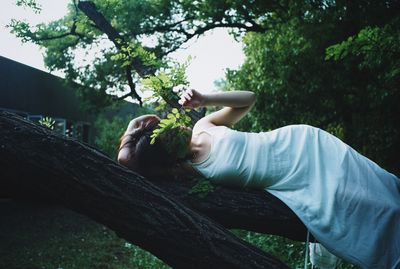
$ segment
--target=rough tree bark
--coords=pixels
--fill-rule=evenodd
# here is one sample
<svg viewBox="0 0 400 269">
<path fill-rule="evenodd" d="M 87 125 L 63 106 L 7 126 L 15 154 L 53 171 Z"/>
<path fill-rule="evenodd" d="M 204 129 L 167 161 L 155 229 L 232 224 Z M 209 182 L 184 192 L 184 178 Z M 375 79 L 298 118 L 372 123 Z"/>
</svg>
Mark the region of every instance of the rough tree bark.
<svg viewBox="0 0 400 269">
<path fill-rule="evenodd" d="M 147 180 L 119 165 L 93 148 L 70 139 L 66 139 L 41 127 L 24 120 L 18 116 L 5 112 L 0 112 L 0 188 L 3 193 L 7 191 L 9 197 L 39 197 L 43 200 L 53 201 L 81 213 L 110 228 L 123 238 L 149 251 L 175 268 L 288 268 L 285 264 L 272 256 L 239 239 L 220 225 L 188 208 L 176 200 L 170 195 Z"/>
<path fill-rule="evenodd" d="M 265 191 L 253 190 L 234 189 L 220 186 L 215 186 L 214 190 L 208 193 L 205 197 L 191 194 L 190 192 L 194 184 L 190 181 L 172 181 L 158 180 L 153 183 L 187 206 L 211 218 L 229 229 L 242 229 L 267 234 L 279 235 L 297 241 L 306 241 L 307 229 L 294 212 L 279 199 Z M 310 235 L 312 241 L 316 240 Z"/>
</svg>

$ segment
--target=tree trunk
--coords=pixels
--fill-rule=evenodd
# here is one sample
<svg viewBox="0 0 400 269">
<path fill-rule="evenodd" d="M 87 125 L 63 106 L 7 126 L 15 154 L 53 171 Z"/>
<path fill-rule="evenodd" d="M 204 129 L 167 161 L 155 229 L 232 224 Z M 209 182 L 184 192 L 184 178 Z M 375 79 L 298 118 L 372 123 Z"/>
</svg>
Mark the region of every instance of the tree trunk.
<svg viewBox="0 0 400 269">
<path fill-rule="evenodd" d="M 71 139 L 66 138 L 35 125 L 15 115 L 5 112 L 0 112 L 0 189 L 9 191 L 11 197 L 36 197 L 58 203 L 83 214 L 109 227 L 120 236 L 152 253 L 174 268 L 288 268 L 285 264 L 272 256 L 237 238 L 223 227 L 184 206 L 167 193 L 145 179 L 119 165 L 95 149 Z"/>
<path fill-rule="evenodd" d="M 173 197 L 187 206 L 211 218 L 221 224 L 226 228 L 242 229 L 267 234 L 279 235 L 297 241 L 306 241 L 307 229 L 294 212 L 280 200 L 266 191 L 235 189 L 219 186 L 215 186 L 215 190 L 207 193 L 205 197 L 190 193 L 194 184 L 193 182 L 185 181 L 160 181 L 152 181 L 156 185 L 173 196 Z M 315 240 L 310 234 L 310 240 Z"/>
</svg>

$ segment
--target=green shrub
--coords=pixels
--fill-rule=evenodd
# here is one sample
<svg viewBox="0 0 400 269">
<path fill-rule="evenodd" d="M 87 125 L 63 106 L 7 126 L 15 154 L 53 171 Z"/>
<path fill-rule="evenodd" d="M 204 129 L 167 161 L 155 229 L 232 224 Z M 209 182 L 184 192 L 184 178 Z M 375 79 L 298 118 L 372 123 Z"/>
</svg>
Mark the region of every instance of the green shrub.
<svg viewBox="0 0 400 269">
<path fill-rule="evenodd" d="M 118 150 L 119 139 L 123 134 L 128 124 L 130 119 L 116 116 L 111 121 L 102 116 L 99 116 L 95 122 L 96 135 L 95 138 L 95 146 L 110 156 L 111 158 L 116 159 L 117 154 Z"/>
<path fill-rule="evenodd" d="M 243 230 L 232 230 L 233 233 L 242 239 L 252 244 L 266 252 L 278 258 L 284 262 L 292 268 L 304 268 L 304 259 L 305 243 L 295 241 L 279 236 L 262 234 Z M 342 262 L 336 269 L 351 269 L 358 268 L 353 265 L 345 262 Z"/>
</svg>

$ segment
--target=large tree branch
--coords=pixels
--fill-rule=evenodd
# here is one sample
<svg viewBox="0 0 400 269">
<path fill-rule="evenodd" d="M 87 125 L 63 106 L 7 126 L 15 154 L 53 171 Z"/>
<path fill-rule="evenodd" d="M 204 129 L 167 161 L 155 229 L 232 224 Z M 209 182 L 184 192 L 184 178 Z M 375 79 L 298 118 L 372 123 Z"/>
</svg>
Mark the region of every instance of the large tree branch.
<svg viewBox="0 0 400 269">
<path fill-rule="evenodd" d="M 132 30 L 131 33 L 134 36 L 144 35 L 149 34 L 153 34 L 157 32 L 161 32 L 161 33 L 165 32 L 172 31 L 176 30 L 176 27 L 183 23 L 190 21 L 195 19 L 195 17 L 189 17 L 191 16 L 188 17 L 169 24 L 156 25 L 156 26 L 148 28 L 149 29 L 142 29 L 139 31 Z"/>
<path fill-rule="evenodd" d="M 0 189 L 10 191 L 11 197 L 39 197 L 43 200 L 53 201 L 86 215 L 116 231 L 120 236 L 154 254 L 174 268 L 288 268 L 283 263 L 239 239 L 209 219 L 205 218 L 178 202 L 167 193 L 148 181 L 119 165 L 93 148 L 70 139 L 65 139 L 10 113 L 0 112 Z"/>
<path fill-rule="evenodd" d="M 173 45 L 167 50 L 163 52 L 160 56 L 165 56 L 179 49 L 182 45 L 190 40 L 195 37 L 198 37 L 208 31 L 219 28 L 233 28 L 242 29 L 247 31 L 258 32 L 265 32 L 269 29 L 264 28 L 261 26 L 255 23 L 251 25 L 246 25 L 245 23 L 235 22 L 214 22 L 206 25 L 202 27 L 197 27 L 193 32 L 188 32 L 187 29 L 169 29 L 170 32 L 175 32 L 181 34 L 185 36 L 183 40 Z"/>
<path fill-rule="evenodd" d="M 159 180 L 152 182 L 156 185 L 167 192 L 186 205 L 210 217 L 227 228 L 243 229 L 261 233 L 279 235 L 297 241 L 306 241 L 307 229 L 294 212 L 276 197 L 265 191 L 236 189 L 219 186 L 216 186 L 214 190 L 205 194 L 192 194 L 191 191 L 195 182 L 185 181 L 173 181 Z"/>
<path fill-rule="evenodd" d="M 135 98 L 139 101 L 140 106 L 144 105 L 143 104 L 143 102 L 141 98 L 136 91 L 136 85 L 133 81 L 132 76 L 132 71 L 130 67 L 127 67 L 125 68 L 126 76 L 130 90 L 130 94 L 133 94 Z"/>
<path fill-rule="evenodd" d="M 97 28 L 107 35 L 108 39 L 113 42 L 117 49 L 121 49 L 125 44 L 124 38 L 118 32 L 95 7 L 94 3 L 87 1 L 79 1 L 78 7 L 89 19 L 93 21 Z M 139 102 L 142 107 L 142 102 L 141 98 L 136 91 L 135 86 L 133 82 L 132 75 L 132 68 L 141 76 L 145 76 L 148 72 L 147 67 L 146 69 L 138 58 L 132 62 L 132 64 L 125 67 L 125 73 L 130 91 L 130 93 L 124 96 L 133 95 Z"/>
<path fill-rule="evenodd" d="M 274 234 L 300 241 L 305 241 L 306 237 L 306 228 L 294 213 L 281 201 L 269 193 L 264 191 L 235 189 L 217 186 L 213 191 L 203 195 L 191 194 L 192 186 L 197 182 L 186 180 L 154 180 L 153 184 L 164 190 L 181 202 L 190 207 L 212 218 L 223 225 L 228 228 L 234 228 L 245 229 L 268 234 Z M 7 197 L 10 193 L 10 189 L 5 187 L 0 189 L 0 197 Z M 4 145 L 0 144 L 0 149 Z"/>
<path fill-rule="evenodd" d="M 62 33 L 57 35 L 45 36 L 35 38 L 35 41 L 47 41 L 52 40 L 59 39 L 72 35 L 72 36 L 76 36 L 81 39 L 87 38 L 86 37 L 86 36 L 76 31 L 77 26 L 76 25 L 77 21 L 75 20 L 73 23 L 69 32 Z"/>
<path fill-rule="evenodd" d="M 89 19 L 93 21 L 98 28 L 99 30 L 100 28 L 102 32 L 106 34 L 110 41 L 112 41 L 117 48 L 120 49 L 122 44 L 117 41 L 119 40 L 123 41 L 124 40 L 117 30 L 113 27 L 101 13 L 97 10 L 95 5 L 93 2 L 89 1 L 79 1 L 78 6 L 78 7 Z"/>
</svg>

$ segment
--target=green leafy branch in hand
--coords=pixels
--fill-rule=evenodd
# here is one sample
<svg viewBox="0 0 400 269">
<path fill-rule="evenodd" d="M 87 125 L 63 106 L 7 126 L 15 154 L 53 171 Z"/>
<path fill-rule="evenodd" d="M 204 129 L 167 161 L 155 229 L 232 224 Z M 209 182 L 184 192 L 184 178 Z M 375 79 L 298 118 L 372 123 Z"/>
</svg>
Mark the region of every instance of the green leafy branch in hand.
<svg viewBox="0 0 400 269">
<path fill-rule="evenodd" d="M 190 133 L 183 127 L 188 127 L 192 119 L 186 114 L 187 110 L 180 109 L 180 111 L 174 107 L 171 112 L 167 116 L 167 118 L 161 120 L 158 126 L 159 128 L 155 129 L 152 134 L 150 144 L 154 144 L 156 141 L 156 139 L 161 139 L 164 143 L 166 149 L 168 153 L 180 159 L 185 157 L 187 153 L 187 150 L 190 137 Z"/>
<path fill-rule="evenodd" d="M 166 108 L 166 100 L 178 100 L 177 95 L 172 90 L 175 86 L 182 85 L 189 85 L 186 74 L 186 70 L 191 60 L 190 56 L 184 63 L 183 63 L 173 62 L 164 68 L 160 70 L 157 74 L 148 76 L 141 80 L 141 83 L 144 89 L 150 90 L 152 93 L 150 99 L 155 99 L 158 104 L 159 104 L 156 110 L 162 110 Z"/>
<path fill-rule="evenodd" d="M 151 136 L 151 144 L 155 143 L 157 139 L 161 139 L 168 153 L 180 159 L 186 157 L 190 135 L 186 127 L 190 126 L 191 119 L 187 114 L 191 109 L 182 109 L 172 108 L 172 110 L 168 113 L 166 118 L 162 119 L 159 124 L 157 129 L 154 130 Z M 179 97 L 177 93 L 173 92 L 173 88 L 179 85 L 188 85 L 186 70 L 191 60 L 190 58 L 182 64 L 177 62 L 174 62 L 162 69 L 155 75 L 148 76 L 140 81 L 144 88 L 152 91 L 152 96 L 148 99 L 155 99 L 158 104 L 157 110 L 164 110 L 167 106 L 167 101 L 178 101 Z"/>
</svg>

